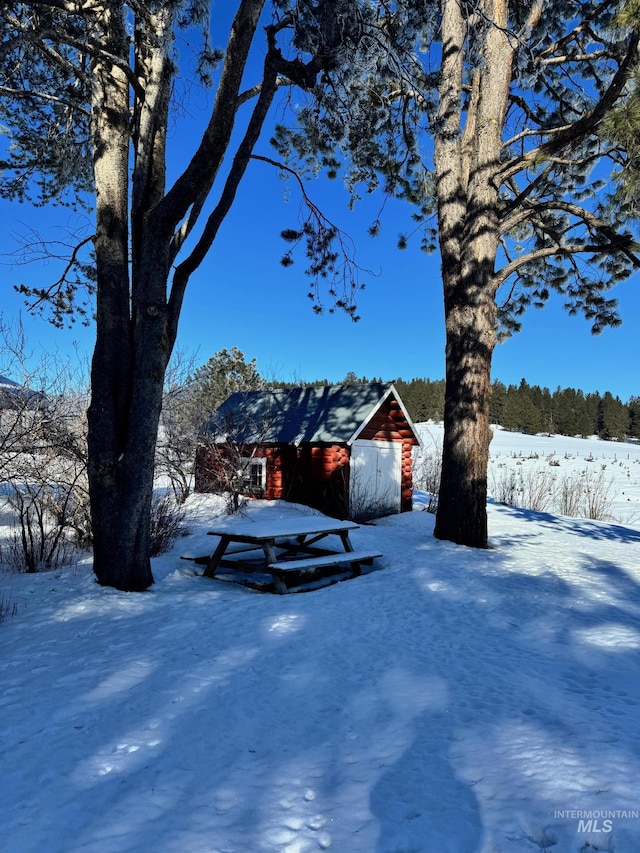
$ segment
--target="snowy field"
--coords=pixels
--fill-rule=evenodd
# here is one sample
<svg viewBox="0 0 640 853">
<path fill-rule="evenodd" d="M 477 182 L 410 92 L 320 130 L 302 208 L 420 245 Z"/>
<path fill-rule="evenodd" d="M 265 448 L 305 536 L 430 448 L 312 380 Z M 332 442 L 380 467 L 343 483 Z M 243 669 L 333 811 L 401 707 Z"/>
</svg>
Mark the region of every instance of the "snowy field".
<svg viewBox="0 0 640 853">
<path fill-rule="evenodd" d="M 0 594 L 15 601 L 18 613 L 0 624 L 0 850 L 17 853 L 297 853 L 329 849 L 341 853 L 638 853 L 640 838 L 640 525 L 562 517 L 490 504 L 491 550 L 476 551 L 433 540 L 433 516 L 420 510 L 384 519 L 353 533 L 354 547 L 382 551 L 377 572 L 305 594 L 270 595 L 197 576 L 179 554 L 203 551 L 215 544 L 205 532 L 222 508 L 215 497 L 195 497 L 192 533 L 154 563 L 155 586 L 145 594 L 124 594 L 95 585 L 89 562 L 51 575 L 0 575 Z M 616 511 L 631 519 L 640 499 L 640 447 L 497 433 L 491 465 L 543 462 L 554 452 L 565 470 L 591 455 L 616 474 Z M 260 521 L 310 510 L 290 505 L 253 502 L 247 516 Z"/>
<path fill-rule="evenodd" d="M 528 435 L 506 431 L 499 427 L 494 427 L 494 436 L 490 446 L 490 457 L 488 481 L 489 492 L 495 497 L 504 486 L 507 474 L 515 474 L 519 482 L 524 484 L 527 494 L 543 501 L 543 494 L 535 494 L 537 485 L 542 490 L 546 485 L 553 491 L 563 484 L 574 486 L 578 489 L 587 486 L 599 491 L 598 497 L 603 498 L 605 519 L 640 527 L 640 443 L 625 443 L 594 438 L 585 439 L 562 436 Z M 430 453 L 441 447 L 443 434 L 442 423 L 429 423 L 417 425 L 423 441 L 423 452 Z M 552 508 L 554 501 L 550 498 L 547 508 Z"/>
</svg>

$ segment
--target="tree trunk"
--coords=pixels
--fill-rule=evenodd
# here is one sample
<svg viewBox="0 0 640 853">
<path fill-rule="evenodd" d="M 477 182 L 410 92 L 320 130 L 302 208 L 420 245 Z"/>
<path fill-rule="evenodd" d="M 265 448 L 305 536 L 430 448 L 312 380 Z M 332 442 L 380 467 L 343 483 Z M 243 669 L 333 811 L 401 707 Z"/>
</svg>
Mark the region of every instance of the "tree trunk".
<svg viewBox="0 0 640 853">
<path fill-rule="evenodd" d="M 114 375 L 100 370 L 99 347 L 94 355 L 92 375 L 92 400 L 89 412 L 90 435 L 89 452 L 90 491 L 94 545 L 94 571 L 100 583 L 129 591 L 142 591 L 153 583 L 149 554 L 149 526 L 154 477 L 154 456 L 162 399 L 163 379 L 169 348 L 167 338 L 161 329 L 162 319 L 155 321 L 136 339 L 134 350 L 136 363 L 128 383 L 128 394 L 122 405 L 109 408 L 100 406 L 100 401 L 112 391 Z"/>
<path fill-rule="evenodd" d="M 181 302 L 188 278 L 208 249 L 233 197 L 220 203 L 211 217 L 216 226 L 206 227 L 196 249 L 174 274 L 168 299 L 169 274 L 182 241 L 194 225 L 229 145 L 238 103 L 238 91 L 264 0 L 242 0 L 233 24 L 210 123 L 195 156 L 170 193 L 166 193 L 165 157 L 172 70 L 174 4 L 161 4 L 135 32 L 136 78 L 145 82 L 135 93 L 133 111 L 129 103 L 130 81 L 123 70 L 129 63 L 128 20 L 122 2 L 108 4 L 97 13 L 95 40 L 120 59 L 120 64 L 92 61 L 92 131 L 96 193 L 96 258 L 97 292 L 96 342 L 92 364 L 92 396 L 88 414 L 88 471 L 94 545 L 94 570 L 99 583 L 128 591 L 146 590 L 153 582 L 149 553 L 149 526 L 154 477 L 154 461 L 166 369 L 175 341 Z M 225 186 L 235 188 L 242 176 L 277 86 L 276 60 L 282 57 L 274 49 L 265 60 L 265 79 L 246 133 Z M 130 182 L 130 148 L 136 153 Z M 181 222 L 180 239 L 174 232 Z"/>
<path fill-rule="evenodd" d="M 491 292 L 465 284 L 445 282 L 446 358 L 446 380 L 442 471 L 435 531 L 435 537 L 473 547 L 486 547 L 488 540 L 486 505 L 488 456 L 491 437 L 489 414 L 491 362 L 495 339 L 495 304 Z"/>
<path fill-rule="evenodd" d="M 505 0 L 485 0 L 481 4 L 484 33 L 479 30 L 478 19 L 471 22 L 457 0 L 443 0 L 443 58 L 440 97 L 439 130 L 435 139 L 434 156 L 437 180 L 438 212 L 446 329 L 446 378 L 442 475 L 434 536 L 472 547 L 488 547 L 486 503 L 488 458 L 491 435 L 489 415 L 491 360 L 496 341 L 495 265 L 499 244 L 499 197 L 494 176 L 500 164 L 502 142 L 501 135 L 506 110 L 513 54 L 507 29 L 507 8 Z M 474 27 L 473 40 L 482 47 L 469 82 L 464 77 L 465 50 L 469 47 L 469 28 Z M 463 97 L 470 98 L 463 128 L 460 124 Z"/>
<path fill-rule="evenodd" d="M 130 279 L 128 249 L 130 119 L 127 78 L 116 66 L 95 61 L 93 69 L 93 96 L 92 127 L 96 189 L 96 232 L 95 243 L 97 279 L 96 340 L 91 372 L 92 394 L 88 415 L 88 472 L 94 546 L 94 571 L 99 582 L 123 590 L 144 590 L 153 583 L 148 548 L 149 520 L 153 483 L 154 450 L 167 356 L 166 314 L 161 305 L 149 303 L 146 311 L 134 312 L 130 298 Z M 111 4 L 100 20 L 100 30 L 109 37 L 108 49 L 128 63 L 128 41 L 122 4 Z M 166 283 L 166 267 L 159 281 Z M 145 286 L 141 280 L 136 299 Z"/>
</svg>

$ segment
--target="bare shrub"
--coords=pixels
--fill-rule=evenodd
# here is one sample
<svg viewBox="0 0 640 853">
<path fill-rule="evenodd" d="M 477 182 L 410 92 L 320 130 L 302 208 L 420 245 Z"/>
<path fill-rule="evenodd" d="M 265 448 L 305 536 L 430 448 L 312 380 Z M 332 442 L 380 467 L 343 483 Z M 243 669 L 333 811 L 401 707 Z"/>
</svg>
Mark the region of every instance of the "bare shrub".
<svg viewBox="0 0 640 853">
<path fill-rule="evenodd" d="M 434 493 L 430 492 L 426 494 L 428 494 L 428 500 L 426 508 L 427 512 L 434 514 L 437 512 L 438 507 L 439 495 L 439 491 Z"/>
<path fill-rule="evenodd" d="M 199 410 L 193 399 L 193 393 L 189 378 L 194 369 L 194 357 L 187 357 L 183 352 L 177 351 L 173 355 L 166 373 L 162 409 L 156 446 L 155 472 L 156 476 L 166 477 L 178 503 L 184 503 L 191 493 L 193 482 L 193 469 L 196 451 L 198 428 L 206 419 L 207 413 Z"/>
<path fill-rule="evenodd" d="M 413 467 L 413 479 L 414 485 L 419 489 L 431 493 L 436 493 L 439 491 L 442 466 L 442 453 L 434 448 L 426 452 L 422 449 L 416 456 Z"/>
<path fill-rule="evenodd" d="M 613 500 L 612 491 L 613 481 L 605 475 L 605 466 L 596 472 L 590 467 L 586 467 L 583 471 L 566 475 L 561 478 L 543 469 L 528 469 L 520 468 L 517 473 L 508 469 L 502 469 L 499 475 L 494 475 L 493 484 L 493 496 L 500 503 L 510 506 L 537 511 L 551 511 L 566 516 L 587 518 L 593 520 L 610 520 Z"/>
<path fill-rule="evenodd" d="M 584 491 L 583 516 L 589 519 L 596 520 L 610 520 L 613 497 L 611 493 L 613 481 L 605 475 L 604 465 L 601 470 L 595 473 L 592 469 L 586 469 L 583 476 Z"/>
<path fill-rule="evenodd" d="M 555 483 L 555 476 L 546 469 L 537 467 L 530 468 L 520 467 L 517 472 L 507 469 L 502 469 L 499 475 L 493 475 L 493 490 L 494 498 L 500 503 L 510 506 L 514 506 L 538 512 L 543 512 L 549 509 L 553 502 Z"/>
<path fill-rule="evenodd" d="M 530 468 L 519 471 L 520 507 L 538 512 L 548 511 L 553 504 L 555 484 L 555 476 L 545 468 Z"/>
<path fill-rule="evenodd" d="M 0 624 L 8 617 L 11 617 L 17 615 L 17 603 L 11 599 L 11 594 L 7 595 L 3 592 L 0 596 Z"/>
<path fill-rule="evenodd" d="M 15 356 L 9 363 L 21 377 L 21 383 L 10 383 L 0 415 L 0 469 L 17 521 L 11 545 L 12 563 L 19 571 L 32 571 L 54 567 L 67 560 L 75 546 L 85 546 L 91 543 L 91 531 L 87 471 L 86 412 L 88 401 L 87 380 L 83 365 L 75 366 L 50 357 L 35 372 L 27 373 L 24 368 L 24 340 L 15 346 L 7 344 L 6 338 L 0 351 L 6 363 L 7 354 Z"/>
<path fill-rule="evenodd" d="M 433 513 L 437 511 L 438 500 L 442 468 L 442 449 L 432 440 L 429 445 L 420 448 L 414 453 L 413 468 L 413 483 L 414 487 L 428 494 L 427 511 Z"/>
<path fill-rule="evenodd" d="M 51 501 L 50 510 L 57 523 L 73 532 L 74 540 L 77 546 L 81 548 L 90 549 L 92 542 L 92 533 L 91 516 L 89 496 L 85 469 L 79 475 L 70 482 L 61 482 L 56 484 L 55 499 Z"/>
<path fill-rule="evenodd" d="M 155 557 L 167 552 L 172 546 L 176 539 L 187 534 L 189 530 L 189 523 L 188 514 L 183 502 L 179 501 L 172 492 L 163 492 L 154 494 L 151 507 L 150 538 L 150 556 Z"/>
<path fill-rule="evenodd" d="M 249 497 L 262 497 L 265 489 L 266 475 L 266 458 L 256 456 L 256 447 L 229 440 L 223 444 L 209 439 L 198 447 L 199 475 L 207 482 L 207 489 L 221 495 L 225 501 L 225 509 L 228 514 L 235 514 L 245 507 Z"/>
<path fill-rule="evenodd" d="M 518 485 L 516 473 L 505 468 L 501 468 L 499 473 L 492 472 L 492 490 L 493 496 L 498 503 L 508 506 L 517 506 Z"/>
<path fill-rule="evenodd" d="M 35 484 L 14 485 L 7 498 L 16 515 L 16 524 L 2 547 L 1 553 L 2 561 L 14 571 L 30 573 L 54 570 L 74 562 L 77 557 L 76 545 L 67 538 L 64 524 L 58 523 L 50 510 L 50 505 L 55 499 L 55 488 L 49 485 Z"/>
<path fill-rule="evenodd" d="M 224 495 L 227 512 L 231 514 L 238 512 L 246 503 L 246 497 L 263 497 L 266 489 L 267 461 L 259 449 L 270 429 L 277 410 L 272 410 L 270 404 L 253 412 L 243 396 L 234 408 L 222 412 L 218 410 L 208 423 L 207 428 L 200 436 L 196 465 L 200 488 Z"/>
<path fill-rule="evenodd" d="M 349 516 L 354 522 L 365 523 L 388 515 L 395 503 L 390 493 L 376 493 L 375 488 L 370 478 L 359 477 L 357 471 L 352 471 L 349 494 Z"/>
<path fill-rule="evenodd" d="M 565 476 L 557 483 L 555 498 L 555 506 L 558 513 L 566 516 L 577 517 L 582 514 L 583 494 L 583 483 L 585 472 L 581 472 Z"/>
<path fill-rule="evenodd" d="M 597 472 L 588 467 L 574 475 L 565 477 L 558 485 L 556 497 L 556 509 L 560 514 L 575 517 L 584 517 L 593 520 L 610 520 L 613 497 L 611 493 L 613 485 L 613 480 L 605 474 L 605 465 Z"/>
</svg>

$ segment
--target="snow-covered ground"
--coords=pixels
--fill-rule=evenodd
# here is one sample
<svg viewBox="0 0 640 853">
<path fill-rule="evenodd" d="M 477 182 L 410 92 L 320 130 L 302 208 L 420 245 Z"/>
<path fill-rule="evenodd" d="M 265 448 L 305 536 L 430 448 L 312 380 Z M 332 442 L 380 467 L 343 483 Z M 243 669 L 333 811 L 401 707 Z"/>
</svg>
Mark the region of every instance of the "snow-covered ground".
<svg viewBox="0 0 640 853">
<path fill-rule="evenodd" d="M 286 853 L 331 849 L 339 853 L 525 853 L 534 851 L 636 853 L 640 846 L 640 526 L 566 518 L 490 504 L 491 551 L 475 551 L 433 539 L 433 515 L 418 511 L 384 519 L 352 534 L 356 548 L 380 549 L 379 571 L 305 594 L 271 595 L 200 577 L 178 556 L 212 547 L 206 531 L 222 508 L 214 497 L 195 497 L 193 532 L 153 564 L 157 584 L 145 594 L 124 594 L 95 585 L 89 563 L 49 575 L 0 575 L 0 592 L 17 603 L 17 613 L 0 624 L 0 850 L 15 853 Z M 556 451 L 563 467 L 576 454 L 611 452 L 627 498 L 640 499 L 638 447 L 498 434 L 493 446 L 494 461 Z M 253 502 L 248 515 L 258 521 L 309 510 L 291 505 Z"/>
<path fill-rule="evenodd" d="M 562 436 L 530 435 L 507 431 L 496 426 L 491 444 L 488 482 L 489 492 L 495 497 L 504 485 L 507 473 L 514 473 L 530 492 L 535 491 L 534 487 L 548 485 L 556 490 L 563 483 L 578 487 L 588 485 L 599 490 L 599 497 L 603 498 L 606 520 L 612 520 L 626 524 L 640 525 L 640 443 L 608 441 L 592 438 L 585 439 Z M 428 454 L 441 448 L 443 433 L 443 424 L 430 422 L 417 425 L 423 441 L 423 452 Z M 550 500 L 547 506 L 553 508 L 554 501 Z"/>
</svg>

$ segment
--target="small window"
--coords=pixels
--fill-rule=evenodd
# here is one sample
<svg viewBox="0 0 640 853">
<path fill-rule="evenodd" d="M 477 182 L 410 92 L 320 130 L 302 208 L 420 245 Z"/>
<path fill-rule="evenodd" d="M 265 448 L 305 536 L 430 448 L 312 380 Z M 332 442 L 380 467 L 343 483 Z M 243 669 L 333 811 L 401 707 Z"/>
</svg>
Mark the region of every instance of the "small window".
<svg viewBox="0 0 640 853">
<path fill-rule="evenodd" d="M 246 466 L 243 459 L 243 484 L 245 488 L 249 489 L 252 493 L 264 491 L 266 484 L 266 458 L 252 458 L 246 461 Z"/>
</svg>

